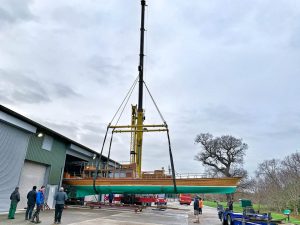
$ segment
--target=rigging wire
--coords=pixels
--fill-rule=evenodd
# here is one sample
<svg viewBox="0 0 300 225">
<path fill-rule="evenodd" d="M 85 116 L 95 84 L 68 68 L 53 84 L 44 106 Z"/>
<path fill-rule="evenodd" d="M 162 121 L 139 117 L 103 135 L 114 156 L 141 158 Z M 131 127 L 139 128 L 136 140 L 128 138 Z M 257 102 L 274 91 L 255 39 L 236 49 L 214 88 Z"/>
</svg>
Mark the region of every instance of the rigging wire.
<svg viewBox="0 0 300 225">
<path fill-rule="evenodd" d="M 131 91 L 132 94 L 132 91 L 134 88 L 136 84 L 136 81 L 137 83 L 139 77 L 137 76 L 134 82 L 127 93 L 125 97 L 120 105 L 118 109 L 114 115 L 110 123 L 108 124 L 112 124 L 113 121 L 118 113 L 124 102 L 128 96 Z"/>
<path fill-rule="evenodd" d="M 137 83 L 138 79 L 136 79 L 133 85 L 130 93 L 127 99 L 125 104 L 124 105 L 122 110 L 119 116 L 115 125 L 117 125 L 123 113 L 128 102 L 129 101 L 135 87 Z"/>
<path fill-rule="evenodd" d="M 126 103 L 122 111 L 123 114 L 123 112 L 125 107 L 135 87 L 138 80 L 138 75 L 137 77 L 127 93 L 121 104 L 116 112 L 113 117 L 111 121 L 108 125 L 106 131 L 102 145 L 101 151 L 98 159 L 96 162 L 96 171 L 98 171 L 100 166 L 101 169 L 101 159 L 103 155 L 104 146 L 106 141 L 108 131 L 110 126 L 121 108 L 125 101 L 127 99 Z M 97 194 L 99 193 L 97 189 L 96 188 L 96 180 L 98 176 L 98 172 L 96 172 L 93 178 L 93 188 L 95 193 Z M 112 136 L 111 137 L 109 152 L 109 156 L 110 154 L 110 150 L 111 146 Z M 120 118 L 121 117 L 119 117 L 118 122 Z"/>
<path fill-rule="evenodd" d="M 146 91 L 147 89 L 149 96 L 150 94 L 151 99 L 155 106 L 163 122 L 166 124 L 166 123 L 165 119 L 164 119 L 162 114 L 159 109 L 153 97 L 150 92 L 150 89 L 149 91 L 148 87 L 144 81 L 144 84 L 146 88 Z"/>
<path fill-rule="evenodd" d="M 174 191 L 176 193 L 178 193 L 176 182 L 176 179 L 175 170 L 173 156 L 171 146 L 170 138 L 169 133 L 169 129 L 167 124 L 162 115 L 162 114 L 159 109 L 148 87 L 145 82 L 143 82 L 145 86 L 147 91 L 151 98 L 159 114 L 167 129 L 167 134 L 169 150 L 169 154 L 171 166 L 172 176 Z"/>
<path fill-rule="evenodd" d="M 108 129 L 109 131 L 109 127 L 110 123 L 107 127 L 103 142 L 100 154 L 98 160 L 96 160 L 96 171 L 93 178 L 93 188 L 95 193 L 98 194 L 99 194 L 98 190 L 96 188 L 95 183 L 96 185 L 96 180 L 98 176 L 98 172 L 101 161 L 101 159 L 103 155 L 103 151 L 105 143 L 107 137 Z"/>
<path fill-rule="evenodd" d="M 113 138 L 114 130 L 116 129 L 113 129 L 111 133 L 111 137 L 109 146 L 109 150 L 107 158 L 106 166 L 105 177 L 109 177 L 109 163 L 111 151 L 112 142 Z"/>
<path fill-rule="evenodd" d="M 168 146 L 169 144 L 169 155 L 171 164 L 172 176 L 174 191 L 177 195 L 178 192 L 177 191 L 176 179 L 175 170 L 173 156 L 171 146 L 170 138 L 169 134 L 169 130 L 167 127 Z M 165 122 L 166 126 L 168 125 Z"/>
</svg>

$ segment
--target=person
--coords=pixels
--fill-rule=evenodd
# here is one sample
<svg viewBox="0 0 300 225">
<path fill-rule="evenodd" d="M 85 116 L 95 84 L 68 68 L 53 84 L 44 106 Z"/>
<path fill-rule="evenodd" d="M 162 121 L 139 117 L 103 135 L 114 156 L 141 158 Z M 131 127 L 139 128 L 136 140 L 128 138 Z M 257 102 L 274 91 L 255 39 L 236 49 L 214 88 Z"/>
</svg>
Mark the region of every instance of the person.
<svg viewBox="0 0 300 225">
<path fill-rule="evenodd" d="M 37 192 L 36 197 L 36 209 L 35 213 L 34 213 L 32 218 L 31 221 L 32 222 L 34 223 L 35 221 L 35 217 L 36 219 L 36 223 L 41 223 L 41 222 L 39 218 L 39 214 L 44 204 L 44 196 L 45 186 L 42 186 L 40 190 Z"/>
<path fill-rule="evenodd" d="M 36 188 L 38 187 L 34 186 L 33 186 L 32 190 L 28 192 L 27 197 L 27 207 L 25 215 L 25 220 L 30 220 L 32 216 L 32 212 L 33 212 L 36 201 Z"/>
<path fill-rule="evenodd" d="M 202 214 L 202 212 L 203 206 L 203 204 L 204 206 L 203 201 L 201 197 L 199 200 L 199 214 L 203 215 Z"/>
<path fill-rule="evenodd" d="M 8 216 L 8 219 L 16 219 L 14 218 L 18 202 L 20 201 L 19 187 L 16 187 L 14 191 L 11 193 L 10 198 L 11 202 Z"/>
<path fill-rule="evenodd" d="M 199 199 L 197 195 L 194 200 L 194 214 L 196 217 L 196 221 L 193 222 L 195 223 L 200 223 L 199 216 Z"/>
<path fill-rule="evenodd" d="M 61 222 L 62 210 L 63 212 L 65 202 L 68 198 L 67 194 L 64 192 L 64 188 L 62 186 L 59 190 L 59 192 L 55 194 L 54 200 L 56 201 L 55 210 L 55 214 L 54 223 L 56 224 L 60 224 Z"/>
<path fill-rule="evenodd" d="M 231 198 L 228 202 L 228 209 L 231 211 L 233 211 L 233 202 Z"/>
<path fill-rule="evenodd" d="M 114 198 L 114 194 L 112 193 L 113 192 L 109 193 L 108 200 L 109 198 L 109 205 L 111 206 Z"/>
<path fill-rule="evenodd" d="M 45 201 L 45 191 L 46 190 L 44 185 L 40 187 L 42 188 L 40 189 L 42 192 L 42 194 L 44 198 Z M 39 210 L 44 211 L 45 207 L 45 203 L 47 206 L 46 202 L 44 201 L 42 205 L 41 204 L 41 209 Z"/>
</svg>

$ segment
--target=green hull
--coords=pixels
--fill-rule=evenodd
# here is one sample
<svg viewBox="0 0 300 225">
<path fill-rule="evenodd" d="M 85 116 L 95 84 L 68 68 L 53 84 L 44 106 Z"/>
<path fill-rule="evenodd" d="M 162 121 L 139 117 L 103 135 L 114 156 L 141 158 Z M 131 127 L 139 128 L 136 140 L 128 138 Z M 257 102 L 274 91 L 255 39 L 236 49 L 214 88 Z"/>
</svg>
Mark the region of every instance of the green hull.
<svg viewBox="0 0 300 225">
<path fill-rule="evenodd" d="M 123 193 L 132 194 L 151 194 L 170 193 L 174 193 L 174 186 L 97 186 L 96 188 L 99 193 L 104 194 L 114 193 L 117 194 L 125 194 Z M 203 193 L 222 194 L 233 193 L 237 190 L 235 186 L 177 186 L 177 193 Z M 71 189 L 74 195 L 76 192 L 76 197 L 83 197 L 87 195 L 91 195 L 95 194 L 93 186 L 81 186 L 70 186 L 70 191 Z"/>
</svg>

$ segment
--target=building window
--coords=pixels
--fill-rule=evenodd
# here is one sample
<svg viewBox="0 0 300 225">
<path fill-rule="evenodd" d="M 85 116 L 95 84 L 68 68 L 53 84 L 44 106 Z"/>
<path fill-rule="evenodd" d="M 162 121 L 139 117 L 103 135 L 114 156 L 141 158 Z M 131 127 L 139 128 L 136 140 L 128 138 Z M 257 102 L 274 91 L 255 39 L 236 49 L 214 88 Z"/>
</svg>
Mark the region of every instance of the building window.
<svg viewBox="0 0 300 225">
<path fill-rule="evenodd" d="M 45 135 L 43 141 L 42 145 L 42 149 L 46 150 L 51 151 L 53 143 L 53 138 L 51 136 Z"/>
</svg>

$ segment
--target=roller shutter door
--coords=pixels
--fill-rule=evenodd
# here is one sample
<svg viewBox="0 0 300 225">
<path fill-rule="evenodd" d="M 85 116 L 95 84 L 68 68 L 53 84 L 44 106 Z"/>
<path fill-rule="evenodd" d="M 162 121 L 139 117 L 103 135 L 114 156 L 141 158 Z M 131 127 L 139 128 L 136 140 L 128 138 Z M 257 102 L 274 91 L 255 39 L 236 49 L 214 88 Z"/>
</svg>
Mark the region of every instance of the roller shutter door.
<svg viewBox="0 0 300 225">
<path fill-rule="evenodd" d="M 27 193 L 31 190 L 34 185 L 37 186 L 37 190 L 43 185 L 47 182 L 44 182 L 47 180 L 46 175 L 47 169 L 47 165 L 39 164 L 28 161 L 25 161 L 24 165 L 22 169 L 19 185 L 20 191 L 21 200 L 18 205 L 18 208 L 21 209 L 27 206 Z"/>
<path fill-rule="evenodd" d="M 0 212 L 7 211 L 9 210 L 10 201 L 9 197 L 12 192 L 18 184 L 22 167 L 23 166 L 29 139 L 30 133 L 24 131 L 0 121 Z"/>
</svg>

